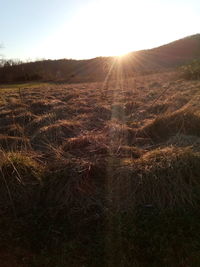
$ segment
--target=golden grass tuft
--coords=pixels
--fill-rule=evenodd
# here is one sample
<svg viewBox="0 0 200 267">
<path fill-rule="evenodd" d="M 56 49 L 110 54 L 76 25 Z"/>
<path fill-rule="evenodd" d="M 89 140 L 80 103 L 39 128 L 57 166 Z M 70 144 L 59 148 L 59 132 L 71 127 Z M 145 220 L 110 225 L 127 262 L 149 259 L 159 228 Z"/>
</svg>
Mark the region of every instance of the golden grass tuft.
<svg viewBox="0 0 200 267">
<path fill-rule="evenodd" d="M 79 131 L 81 126 L 80 122 L 64 120 L 60 120 L 54 123 L 43 127 L 39 129 L 33 137 L 32 136 L 31 142 L 34 146 L 42 148 L 46 147 L 47 148 L 48 144 L 61 144 L 65 138 L 69 138 L 75 136 Z"/>
<path fill-rule="evenodd" d="M 167 114 L 160 116 L 145 126 L 139 131 L 138 132 L 138 136 L 145 136 L 151 138 L 156 141 L 166 140 L 167 139 L 171 137 L 171 136 L 179 133 L 180 134 L 200 136 L 200 117 L 194 113 L 189 110 L 186 110 L 182 109 L 173 113 Z"/>
<path fill-rule="evenodd" d="M 114 103 L 116 104 L 112 104 L 111 109 L 112 114 L 112 118 L 115 118 L 121 121 L 125 120 L 124 119 L 125 114 L 124 105 L 119 103 Z"/>
<path fill-rule="evenodd" d="M 30 147 L 30 143 L 28 138 L 26 137 L 9 136 L 5 135 L 0 135 L 0 149 L 4 149 L 10 151 L 15 150 L 15 151 L 19 150 L 20 151 L 22 150 Z"/>
<path fill-rule="evenodd" d="M 191 135 L 178 134 L 173 136 L 166 142 L 167 143 L 165 145 L 169 146 L 171 145 L 179 147 L 185 147 L 190 146 L 193 150 L 198 151 L 200 151 L 200 137 L 195 136 Z"/>
<path fill-rule="evenodd" d="M 139 148 L 133 146 L 123 145 L 121 146 L 115 147 L 112 151 L 115 156 L 122 158 L 128 158 L 133 159 L 133 158 L 135 159 L 141 157 L 145 152 L 146 151 Z"/>
<path fill-rule="evenodd" d="M 109 121 L 106 125 L 105 130 L 109 136 L 110 141 L 116 143 L 118 143 L 118 145 L 122 145 L 131 144 L 133 143 L 135 139 L 136 131 L 124 123 L 119 123 L 119 121 L 115 120 L 111 120 L 113 121 Z"/>
<path fill-rule="evenodd" d="M 36 116 L 30 112 L 28 110 L 27 112 L 21 113 L 14 117 L 13 116 L 13 120 L 14 122 L 19 124 L 23 126 L 29 123 L 33 120 L 34 120 Z"/>
<path fill-rule="evenodd" d="M 62 169 L 53 171 L 46 175 L 45 187 L 43 189 L 42 198 L 42 202 L 46 210 L 46 215 L 56 219 L 60 214 L 62 218 L 67 217 L 73 224 L 74 220 L 81 220 L 81 225 L 85 219 L 89 220 L 88 213 L 92 209 L 94 214 L 98 210 L 94 209 L 99 205 L 100 200 L 98 194 L 92 174 L 92 167 L 90 162 L 85 162 L 81 160 L 81 161 L 72 162 L 72 161 L 65 164 Z M 77 221 L 77 225 L 79 224 Z"/>
<path fill-rule="evenodd" d="M 14 123 L 12 124 L 7 126 L 1 127 L 0 126 L 0 130 L 1 134 L 7 134 L 13 136 L 19 136 L 23 135 L 24 131 L 24 128 L 20 125 L 16 123 Z"/>
<path fill-rule="evenodd" d="M 149 205 L 163 209 L 192 206 L 196 206 L 199 200 L 200 178 L 199 174 L 200 172 L 200 154 L 192 151 L 189 147 L 184 148 L 168 147 L 166 148 L 153 150 L 145 154 L 137 160 L 127 162 L 127 161 L 124 162 L 125 166 L 119 168 L 113 173 L 111 186 L 113 191 L 112 195 L 113 201 L 117 207 L 124 209 L 142 205 Z"/>
<path fill-rule="evenodd" d="M 104 135 L 102 134 L 98 134 L 94 132 L 95 133 L 91 133 L 84 135 L 83 135 L 76 137 L 66 139 L 66 140 L 63 145 L 62 148 L 64 151 L 68 151 L 73 154 L 77 154 L 82 156 L 86 156 L 92 154 L 92 155 L 97 154 L 101 154 L 105 155 L 109 153 L 109 149 L 106 141 L 107 141 Z"/>
<path fill-rule="evenodd" d="M 166 113 L 170 106 L 170 103 L 161 103 L 163 102 L 159 103 L 153 105 L 148 108 L 147 109 L 148 112 L 154 114 L 158 115 L 164 113 L 165 111 Z"/>
<path fill-rule="evenodd" d="M 99 105 L 95 107 L 94 110 L 93 110 L 97 117 L 104 120 L 110 120 L 112 113 L 109 107 L 101 105 Z"/>
<path fill-rule="evenodd" d="M 26 212 L 32 209 L 37 203 L 41 183 L 41 179 L 43 168 L 29 155 L 25 155 L 21 153 L 17 152 L 7 152 L 1 151 L 0 170 L 0 206 L 1 212 L 9 213 L 13 212 L 16 216 Z"/>
<path fill-rule="evenodd" d="M 37 114 L 35 115 L 42 114 L 48 112 L 50 112 L 51 107 L 50 103 L 49 103 L 45 100 L 37 100 L 33 101 L 30 105 L 30 109 L 32 113 Z"/>
<path fill-rule="evenodd" d="M 129 101 L 125 103 L 124 107 L 124 111 L 126 115 L 130 115 L 131 114 L 137 110 L 141 104 L 142 103 L 131 101 Z"/>
<path fill-rule="evenodd" d="M 43 114 L 36 117 L 27 125 L 28 132 L 30 132 L 32 134 L 39 129 L 45 126 L 50 125 L 53 123 L 55 123 L 56 119 L 55 114 L 53 113 L 46 113 L 48 114 Z"/>
</svg>

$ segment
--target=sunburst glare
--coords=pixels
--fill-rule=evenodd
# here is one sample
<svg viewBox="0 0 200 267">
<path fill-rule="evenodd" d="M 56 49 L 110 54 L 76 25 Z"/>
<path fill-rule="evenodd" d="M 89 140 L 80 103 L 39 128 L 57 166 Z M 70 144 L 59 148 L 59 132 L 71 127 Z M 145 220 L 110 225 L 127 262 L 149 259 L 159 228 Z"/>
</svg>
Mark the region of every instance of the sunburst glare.
<svg viewBox="0 0 200 267">
<path fill-rule="evenodd" d="M 177 13 L 179 11 L 174 4 L 173 10 L 171 4 L 167 5 L 157 1 L 148 2 L 144 0 L 138 1 L 134 0 L 114 1 L 96 0 L 88 3 L 80 8 L 70 21 L 69 20 L 60 27 L 51 32 L 51 35 L 43 41 L 43 45 L 34 48 L 38 53 L 51 55 L 51 58 L 61 58 L 63 57 L 81 59 L 79 58 L 89 58 L 101 56 L 119 56 L 132 51 L 154 47 L 186 35 L 190 31 L 191 25 L 198 25 L 198 18 L 194 15 L 190 9 L 182 8 L 182 11 L 179 15 L 179 21 L 183 21 L 180 26 L 177 22 Z M 183 28 L 183 25 L 186 17 L 192 15 L 191 18 Z M 170 13 L 170 20 L 167 18 Z"/>
</svg>

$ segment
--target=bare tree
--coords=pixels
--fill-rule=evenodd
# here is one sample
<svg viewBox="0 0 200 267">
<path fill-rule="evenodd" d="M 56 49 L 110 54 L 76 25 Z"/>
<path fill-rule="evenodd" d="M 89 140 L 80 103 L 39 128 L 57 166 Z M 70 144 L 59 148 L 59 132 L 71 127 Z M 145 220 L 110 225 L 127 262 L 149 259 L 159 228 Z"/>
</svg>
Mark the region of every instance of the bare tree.
<svg viewBox="0 0 200 267">
<path fill-rule="evenodd" d="M 3 65 L 3 54 L 0 54 L 0 67 L 4 66 Z M 3 49 L 3 44 L 0 44 L 0 49 Z"/>
</svg>

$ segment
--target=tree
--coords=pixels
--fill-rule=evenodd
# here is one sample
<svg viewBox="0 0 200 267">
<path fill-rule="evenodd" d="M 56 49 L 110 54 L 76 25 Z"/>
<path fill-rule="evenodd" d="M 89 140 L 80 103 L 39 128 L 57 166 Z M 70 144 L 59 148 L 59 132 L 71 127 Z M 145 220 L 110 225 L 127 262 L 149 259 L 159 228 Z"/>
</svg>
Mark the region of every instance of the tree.
<svg viewBox="0 0 200 267">
<path fill-rule="evenodd" d="M 4 63 L 3 56 L 4 55 L 0 54 L 0 67 L 2 67 Z M 0 43 L 0 49 L 4 48 L 3 47 L 2 43 L 1 45 Z"/>
</svg>

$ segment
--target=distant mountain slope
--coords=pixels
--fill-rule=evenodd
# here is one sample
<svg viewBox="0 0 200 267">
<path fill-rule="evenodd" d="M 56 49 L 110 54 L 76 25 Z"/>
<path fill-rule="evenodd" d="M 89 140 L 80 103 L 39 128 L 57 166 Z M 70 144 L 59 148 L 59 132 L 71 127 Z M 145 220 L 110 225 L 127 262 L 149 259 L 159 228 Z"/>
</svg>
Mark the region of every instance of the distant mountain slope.
<svg viewBox="0 0 200 267">
<path fill-rule="evenodd" d="M 120 62 L 120 68 L 126 76 L 130 76 L 137 72 L 145 72 L 170 68 L 189 62 L 194 59 L 200 59 L 200 34 L 195 34 L 159 47 L 147 50 L 143 50 L 130 53 L 125 57 L 119 60 L 112 57 L 100 57 L 88 60 L 69 60 L 65 59 L 59 60 L 47 60 L 11 66 L 7 66 L 0 68 L 0 82 L 4 83 L 7 82 L 17 82 L 37 80 L 50 81 L 81 82 L 99 81 L 105 79 L 107 75 L 115 77 L 115 73 L 118 68 Z"/>
<path fill-rule="evenodd" d="M 200 58 L 200 34 L 196 34 L 170 43 L 159 47 L 148 50 L 138 51 L 134 53 L 130 53 L 130 56 L 134 57 L 138 60 L 136 61 L 146 62 L 148 67 L 152 68 L 157 67 L 171 67 L 178 66 L 178 65 L 186 63 L 194 59 Z"/>
</svg>

